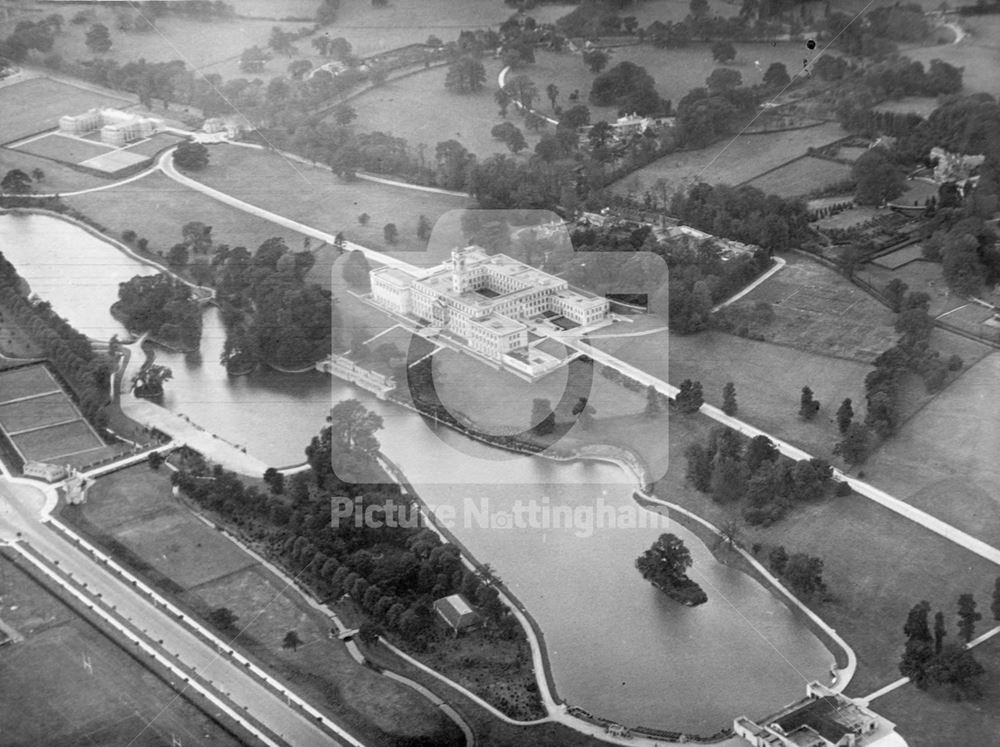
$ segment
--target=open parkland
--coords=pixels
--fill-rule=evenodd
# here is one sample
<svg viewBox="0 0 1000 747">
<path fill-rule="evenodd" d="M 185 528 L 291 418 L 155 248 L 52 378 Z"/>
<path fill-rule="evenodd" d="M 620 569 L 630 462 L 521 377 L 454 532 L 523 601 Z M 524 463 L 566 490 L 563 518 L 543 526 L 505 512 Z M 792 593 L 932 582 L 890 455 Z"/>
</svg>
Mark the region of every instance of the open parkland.
<svg viewBox="0 0 1000 747">
<path fill-rule="evenodd" d="M 141 465 L 99 479 L 83 507 L 64 507 L 62 516 L 105 546 L 116 547 L 196 614 L 225 605 L 247 622 L 247 649 L 342 721 L 380 745 L 396 734 L 419 740 L 447 727 L 426 700 L 354 661 L 339 642 L 328 640 L 324 618 L 269 570 L 172 497 L 168 479 Z M 674 384 L 688 377 L 703 382 L 709 404 L 719 404 L 724 383 L 736 383 L 742 419 L 816 455 L 831 459 L 836 430 L 832 412 L 843 397 L 864 401 L 863 382 L 872 360 L 894 340 L 893 314 L 838 274 L 807 257 L 793 256 L 786 267 L 736 304 L 736 309 L 767 301 L 777 313 L 762 343 L 715 331 L 684 338 L 662 331 L 594 343 L 601 349 Z M 159 714 L 138 744 L 156 744 L 174 730 L 194 737 L 198 729 L 224 744 L 233 736 L 185 701 L 9 560 L 0 559 L 5 587 L 0 619 L 25 637 L 22 645 L 0 648 L 0 699 L 14 705 L 0 729 L 17 743 L 115 744 L 116 735 L 132 735 Z M 803 507 L 775 526 L 747 530 L 744 540 L 821 555 L 833 600 L 815 603 L 815 611 L 847 639 L 859 656 L 859 668 L 847 694 L 861 697 L 896 678 L 906 611 L 921 598 L 952 613 L 953 600 L 965 590 L 987 599 L 997 567 L 956 544 L 856 494 Z M 136 229 L 162 252 L 180 239 L 180 225 L 195 220 L 212 226 L 219 241 L 251 247 L 279 235 L 295 249 L 306 235 L 205 196 L 156 171 L 153 158 L 177 139 L 152 140 L 130 149 L 149 159 L 150 174 L 123 184 L 75 168 L 107 147 L 50 133 L 60 114 L 105 105 L 124 106 L 121 95 L 41 77 L 0 86 L 0 169 L 41 167 L 52 192 L 85 192 L 64 198 L 68 204 L 106 227 L 113 236 Z M 992 405 L 1000 359 L 990 346 L 938 329 L 932 341 L 946 355 L 961 354 L 967 369 L 939 394 L 929 396 L 913 381 L 901 431 L 874 454 L 864 468 L 864 480 L 993 546 L 1000 544 L 996 455 L 1000 442 L 1000 415 Z M 469 199 L 361 181 L 345 183 L 324 169 L 251 148 L 219 144 L 197 181 L 258 207 L 418 265 L 427 247 L 414 233 L 419 215 L 432 220 L 473 204 Z M 624 193 L 665 179 L 674 187 L 700 180 L 751 185 L 786 196 L 804 196 L 843 180 L 850 167 L 806 154 L 846 136 L 834 122 L 785 133 L 744 135 L 710 148 L 668 155 L 614 185 Z M 476 97 L 448 104 L 439 69 L 391 83 L 387 95 L 366 94 L 355 100 L 360 126 L 391 131 L 416 144 L 454 137 L 482 155 L 500 150 L 484 133 L 500 121 L 490 87 Z M 0 372 L 0 427 L 26 458 L 51 458 L 88 452 L 102 444 L 67 397 L 40 376 L 25 384 L 15 371 Z M 987 671 L 982 701 L 955 704 L 905 686 L 875 701 L 876 710 L 906 726 L 910 745 L 936 745 L 942 733 L 962 744 L 988 744 L 1000 730 L 1000 644 L 993 640 L 976 650 Z M 657 485 L 657 494 L 721 525 L 732 516 L 683 480 L 683 446 L 708 434 L 710 419 L 672 418 L 667 442 L 673 467 Z M 184 56 L 202 69 L 236 76 L 233 58 L 248 43 L 244 37 L 211 50 L 202 26 L 177 19 L 164 41 L 148 37 L 136 48 L 151 59 Z M 654 70 L 678 70 L 678 76 L 655 75 L 665 97 L 678 97 L 702 81 L 713 66 L 707 49 L 695 46 L 682 52 L 620 49 L 613 60 L 634 59 Z M 516 744 L 528 732 L 533 744 L 587 744 L 591 741 L 550 724 L 527 731 L 499 723 L 481 708 L 427 677 L 423 684 L 447 696 L 492 744 Z M 939 267 L 914 259 L 864 268 L 879 287 L 894 276 L 932 292 L 935 313 L 961 321 L 964 307 L 943 294 Z M 986 31 L 996 31 L 993 18 L 969 44 L 906 52 L 965 64 L 969 91 L 992 90 L 983 67 L 996 64 Z M 597 441 L 636 424 L 643 397 L 600 390 Z M 531 74 L 538 83 L 585 91 L 591 76 L 578 57 L 541 55 Z M 754 60 L 798 62 L 797 50 L 744 46 L 737 68 L 752 76 Z M 315 280 L 339 285 L 336 251 L 316 244 Z M 806 423 L 795 418 L 799 391 L 807 383 L 824 403 L 819 419 Z M 414 39 L 396 27 L 355 44 L 364 53 Z M 303 674 L 298 658 L 280 648 L 281 634 L 296 629 L 312 659 Z M 526 401 L 520 385 L 488 372 L 491 388 L 509 387 L 508 400 Z M 465 382 L 469 360 L 444 354 L 439 363 Z M 508 426 L 523 425 L 501 399 L 492 417 Z M 345 3 L 345 34 L 360 24 L 360 3 Z M 380 226 L 393 220 L 401 228 L 399 243 L 387 245 Z M 457 406 L 473 407 L 477 392 L 457 387 Z M 928 100 L 890 104 L 907 112 L 927 110 Z M 446 34 L 451 25 L 431 20 L 421 33 Z M 967 307 L 968 326 L 982 325 L 987 315 Z M 413 6 L 400 0 L 392 11 L 404 19 Z M 250 25 L 262 40 L 274 22 Z M 421 677 L 418 669 L 393 661 L 408 676 Z M 40 733 L 29 730 L 37 724 L 59 724 Z M 686 4 L 663 3 L 683 15 Z M 372 310 L 355 305 L 358 320 Z"/>
</svg>

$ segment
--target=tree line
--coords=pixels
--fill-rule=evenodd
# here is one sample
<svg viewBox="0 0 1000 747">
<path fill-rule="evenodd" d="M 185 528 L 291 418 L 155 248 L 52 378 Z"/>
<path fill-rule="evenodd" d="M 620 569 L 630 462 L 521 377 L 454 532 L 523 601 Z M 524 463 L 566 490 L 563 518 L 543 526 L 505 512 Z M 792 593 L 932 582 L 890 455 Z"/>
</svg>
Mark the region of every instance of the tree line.
<svg viewBox="0 0 1000 747">
<path fill-rule="evenodd" d="M 268 554 L 325 600 L 348 594 L 376 627 L 396 634 L 415 651 L 446 637 L 431 606 L 436 599 L 460 592 L 475 605 L 485 621 L 485 638 L 514 639 L 524 637 L 519 624 L 502 602 L 491 575 L 467 570 L 457 547 L 441 541 L 436 533 L 424 525 L 412 498 L 386 479 L 375 462 L 379 445 L 375 434 L 382 426 L 381 419 L 355 400 L 345 400 L 332 409 L 328 424 L 305 450 L 311 468 L 286 480 L 272 470 L 265 477 L 268 490 L 244 485 L 238 476 L 217 466 L 209 470 L 197 458 L 171 477 L 173 483 L 197 503 L 217 512 L 242 533 L 267 546 Z M 346 501 L 371 521 L 355 521 L 354 515 L 331 524 L 331 500 Z M 344 481 L 345 473 L 360 476 L 360 471 L 383 480 L 369 484 Z"/>
<path fill-rule="evenodd" d="M 108 393 L 113 362 L 106 356 L 95 353 L 88 338 L 56 313 L 47 301 L 30 302 L 26 295 L 27 284 L 8 260 L 0 252 L 0 302 L 23 332 L 39 346 L 50 363 L 69 385 L 84 416 L 98 428 L 103 428 L 107 422 L 107 416 L 103 409 L 108 402 Z"/>
</svg>

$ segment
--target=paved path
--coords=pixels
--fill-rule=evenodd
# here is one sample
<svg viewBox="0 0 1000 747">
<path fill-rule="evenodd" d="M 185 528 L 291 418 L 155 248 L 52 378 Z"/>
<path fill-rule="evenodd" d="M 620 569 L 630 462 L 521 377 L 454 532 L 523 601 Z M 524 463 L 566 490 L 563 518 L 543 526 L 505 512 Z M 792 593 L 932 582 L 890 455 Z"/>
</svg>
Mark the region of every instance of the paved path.
<svg viewBox="0 0 1000 747">
<path fill-rule="evenodd" d="M 144 640 L 143 651 L 153 648 L 165 654 L 164 661 L 173 663 L 190 673 L 191 686 L 203 693 L 218 693 L 217 707 L 231 702 L 230 714 L 260 735 L 259 722 L 277 737 L 264 735 L 263 743 L 315 747 L 350 744 L 359 747 L 362 743 L 328 720 L 315 718 L 318 712 L 299 705 L 301 701 L 282 684 L 238 654 L 230 654 L 228 645 L 210 630 L 191 619 L 111 560 L 82 543 L 71 541 L 71 533 L 48 515 L 55 504 L 55 491 L 49 486 L 43 487 L 31 481 L 0 476 L 0 540 L 21 545 L 19 552 L 30 560 L 29 554 L 46 558 L 49 576 L 76 592 L 109 623 L 131 638 Z"/>
<path fill-rule="evenodd" d="M 145 361 L 145 355 L 140 349 L 144 336 L 127 348 L 132 349 L 126 366 L 121 375 L 120 408 L 126 416 L 148 428 L 154 428 L 168 435 L 174 440 L 173 447 L 188 446 L 202 454 L 205 458 L 221 465 L 226 469 L 248 476 L 261 477 L 269 466 L 263 461 L 243 451 L 227 441 L 205 430 L 182 414 L 176 413 L 147 400 L 136 397 L 127 390 L 133 374 Z"/>
<path fill-rule="evenodd" d="M 847 482 L 853 490 L 899 515 L 904 517 L 1000 566 L 1000 550 L 913 506 L 865 482 L 847 475 L 839 469 L 834 469 L 833 478 L 838 481 Z M 678 388 L 661 379 L 638 369 L 582 341 L 567 335 L 551 334 L 553 338 L 603 364 L 614 368 L 646 385 L 651 385 L 658 391 L 672 398 L 676 397 Z M 749 437 L 764 435 L 773 441 L 782 454 L 796 461 L 812 459 L 813 455 L 770 434 L 724 413 L 717 407 L 705 403 L 699 411 L 708 417 Z"/>
<path fill-rule="evenodd" d="M 158 167 L 167 177 L 187 187 L 226 204 L 312 238 L 334 245 L 336 238 L 335 234 L 322 231 L 256 206 L 208 186 L 179 172 L 172 163 L 173 148 L 160 157 Z M 420 268 L 388 255 L 349 241 L 344 241 L 345 251 L 360 251 L 369 259 L 380 264 L 390 266 L 418 276 L 426 274 L 428 268 Z"/>
<path fill-rule="evenodd" d="M 912 679 L 906 676 L 896 680 L 868 695 L 857 699 L 860 703 L 867 706 L 874 700 L 883 696 L 909 683 Z M 982 634 L 965 645 L 965 649 L 971 649 L 1000 634 L 1000 626 L 997 626 Z"/>
<path fill-rule="evenodd" d="M 783 258 L 777 257 L 773 258 L 775 264 L 759 277 L 743 289 L 738 292 L 728 299 L 716 305 L 712 310 L 713 313 L 737 301 L 745 296 L 785 267 L 787 263 Z"/>
<path fill-rule="evenodd" d="M 834 469 L 834 479 L 848 483 L 853 490 L 892 511 L 913 521 L 1000 566 L 1000 550 L 856 478 L 849 477 L 840 470 Z M 167 176 L 187 186 L 240 209 L 307 235 L 332 243 L 334 236 L 246 203 L 180 174 L 173 167 L 169 150 L 160 158 L 159 166 Z M 650 385 L 670 397 L 676 397 L 677 388 L 664 381 L 568 335 L 553 334 L 552 337 L 604 364 L 613 367 L 646 385 Z M 783 454 L 795 460 L 810 459 L 812 455 L 768 433 L 724 413 L 720 409 L 707 404 L 702 406 L 701 412 L 720 423 L 751 437 L 763 435 L 771 439 Z M 360 250 L 371 260 L 399 268 L 411 273 L 425 271 L 407 263 L 351 242 L 345 242 L 346 248 Z M 777 273 L 781 266 L 771 269 Z"/>
<path fill-rule="evenodd" d="M 359 179 L 388 186 L 466 199 L 470 198 L 468 193 L 421 185 L 400 181 L 378 176 L 364 172 L 355 172 L 355 176 Z M 268 148 L 260 144 L 226 140 L 225 144 L 273 153 L 277 154 L 288 160 L 303 164 L 311 168 L 316 168 L 334 173 L 333 169 L 326 164 L 315 162 L 293 153 L 275 148 Z"/>
</svg>

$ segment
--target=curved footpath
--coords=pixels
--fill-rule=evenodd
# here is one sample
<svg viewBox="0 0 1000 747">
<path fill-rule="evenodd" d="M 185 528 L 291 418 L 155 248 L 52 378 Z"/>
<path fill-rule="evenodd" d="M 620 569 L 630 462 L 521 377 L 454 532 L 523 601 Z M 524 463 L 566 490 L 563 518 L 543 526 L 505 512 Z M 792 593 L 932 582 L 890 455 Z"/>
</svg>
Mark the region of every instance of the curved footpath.
<svg viewBox="0 0 1000 747">
<path fill-rule="evenodd" d="M 224 534 L 243 551 L 252 557 L 285 583 L 287 588 L 295 589 L 308 605 L 331 621 L 344 641 L 350 654 L 360 665 L 369 665 L 357 644 L 349 637 L 358 632 L 348 628 L 333 610 L 319 602 L 309 590 L 301 585 L 284 570 L 246 544 L 243 540 L 224 527 L 215 523 L 196 509 L 189 507 L 194 516 L 211 528 Z M 428 689 L 414 681 L 383 668 L 379 668 L 380 673 L 416 691 L 437 707 L 456 724 L 466 737 L 467 747 L 472 747 L 477 743 L 471 727 L 457 711 Z M 423 666 L 402 652 L 397 652 L 404 658 L 419 667 Z M 449 679 L 436 675 L 448 684 L 453 684 Z"/>
<path fill-rule="evenodd" d="M 288 229 L 333 245 L 336 240 L 336 236 L 256 206 L 222 192 L 180 173 L 174 166 L 172 160 L 173 149 L 165 152 L 159 159 L 158 168 L 169 178 L 187 187 L 225 204 L 274 223 Z M 427 272 L 427 268 L 419 268 L 408 263 L 377 251 L 349 241 L 344 241 L 344 248 L 348 251 L 360 251 L 370 260 L 414 274 L 421 275 Z"/>
<path fill-rule="evenodd" d="M 504 89 L 506 85 L 506 78 L 512 67 L 508 66 L 502 69 L 498 75 L 497 81 L 499 89 Z M 528 107 L 528 111 L 543 119 L 550 124 L 557 126 L 559 125 L 559 120 L 554 119 Z M 511 97 L 511 102 L 519 109 L 525 109 L 522 103 Z"/>
</svg>

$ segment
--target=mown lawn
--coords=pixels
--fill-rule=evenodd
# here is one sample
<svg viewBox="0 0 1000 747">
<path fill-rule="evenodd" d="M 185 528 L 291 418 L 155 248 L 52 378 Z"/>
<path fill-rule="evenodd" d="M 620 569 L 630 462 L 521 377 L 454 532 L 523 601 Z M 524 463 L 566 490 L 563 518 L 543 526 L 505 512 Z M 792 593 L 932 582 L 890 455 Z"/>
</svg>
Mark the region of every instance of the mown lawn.
<svg viewBox="0 0 1000 747">
<path fill-rule="evenodd" d="M 226 243 L 232 246 L 245 246 L 252 252 L 269 237 L 282 237 L 293 250 L 302 250 L 303 236 L 202 195 L 175 182 L 160 173 L 155 173 L 129 184 L 98 192 L 64 198 L 68 204 L 86 214 L 118 236 L 125 230 L 130 229 L 147 238 L 151 252 L 166 252 L 182 239 L 182 228 L 187 222 L 198 221 L 213 227 L 212 235 L 216 244 Z"/>
<path fill-rule="evenodd" d="M 845 136 L 846 132 L 835 122 L 782 133 L 743 135 L 698 150 L 677 152 L 664 157 L 613 184 L 616 191 L 627 191 L 635 186 L 636 179 L 640 184 L 638 192 L 651 187 L 658 180 L 663 179 L 671 191 L 698 181 L 736 185 L 748 181 L 763 172 L 776 167 L 806 152 L 809 147 L 819 147 Z"/>
<path fill-rule="evenodd" d="M 171 734 L 192 745 L 207 740 L 219 745 L 236 745 L 241 742 L 180 696 L 156 675 L 5 557 L 0 557 L 4 587 L 3 620 L 24 635 L 24 641 L 0 648 L 0 699 L 5 707 L 0 710 L 0 740 L 4 744 L 58 745 L 63 744 L 130 744 L 146 747 L 171 743 Z"/>
<path fill-rule="evenodd" d="M 187 589 L 179 601 L 200 611 L 227 606 L 238 616 L 240 629 L 246 628 L 246 645 L 252 655 L 294 686 L 305 698 L 326 708 L 370 744 L 389 745 L 393 738 L 442 736 L 444 720 L 428 701 L 411 690 L 356 664 L 339 641 L 328 640 L 329 621 L 234 543 L 190 514 L 172 495 L 168 471 L 153 472 L 144 463 L 118 473 L 105 491 L 102 478 L 91 490 L 81 510 L 84 525 L 112 535 L 128 546 L 135 556 Z M 128 512 L 136 518 L 126 524 L 120 523 L 111 508 L 131 483 L 148 483 L 133 496 Z M 305 645 L 293 652 L 282 648 L 283 636 L 292 629 L 298 632 Z"/>
<path fill-rule="evenodd" d="M 425 158 L 432 163 L 437 143 L 451 139 L 456 140 L 481 159 L 497 153 L 510 155 L 509 148 L 490 134 L 493 127 L 504 121 L 494 98 L 502 62 L 485 57 L 486 82 L 479 92 L 461 95 L 450 92 L 443 86 L 448 67 L 439 67 L 387 83 L 351 100 L 350 104 L 358 113 L 357 127 L 367 130 L 387 132 L 406 139 L 413 149 L 425 146 Z M 515 124 L 524 134 L 529 147 L 521 153 L 526 159 L 541 136 L 525 128 L 523 117 L 511 106 L 506 120 Z M 546 98 L 540 107 L 541 113 L 553 116 Z"/>
<path fill-rule="evenodd" d="M 425 215 L 432 224 L 445 213 L 470 206 L 471 198 L 455 197 L 357 180 L 347 183 L 327 170 L 288 160 L 278 154 L 237 146 L 222 146 L 212 150 L 209 167 L 195 176 L 200 182 L 257 206 L 329 233 L 343 232 L 346 239 L 382 251 L 387 251 L 415 264 L 424 264 L 420 255 L 425 253 L 426 243 L 417 237 L 416 231 L 420 216 Z M 394 223 L 398 230 L 398 239 L 392 245 L 385 240 L 384 225 Z M 369 217 L 367 224 L 362 224 L 358 219 L 365 212 Z"/>
<path fill-rule="evenodd" d="M 817 158 L 806 157 L 795 161 L 754 179 L 748 185 L 757 188 L 768 194 L 774 194 L 786 198 L 801 197 L 850 179 L 851 167 L 845 164 Z"/>
</svg>

